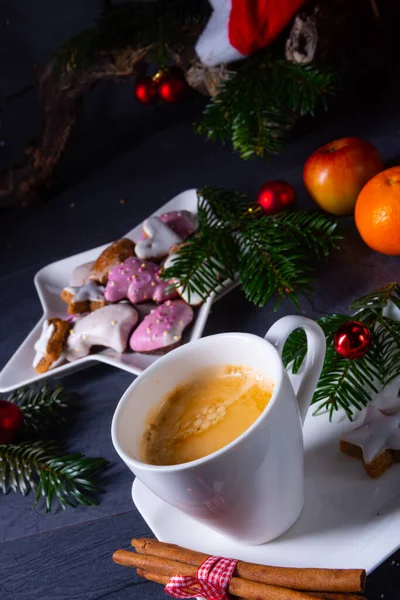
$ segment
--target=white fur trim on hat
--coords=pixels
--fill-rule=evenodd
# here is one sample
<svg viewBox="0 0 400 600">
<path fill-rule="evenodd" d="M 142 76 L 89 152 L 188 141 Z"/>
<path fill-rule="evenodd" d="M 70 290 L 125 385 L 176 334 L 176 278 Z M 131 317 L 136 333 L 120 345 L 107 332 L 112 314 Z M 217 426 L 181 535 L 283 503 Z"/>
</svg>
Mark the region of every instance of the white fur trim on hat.
<svg viewBox="0 0 400 600">
<path fill-rule="evenodd" d="M 245 58 L 242 54 L 231 45 L 228 32 L 229 20 L 232 7 L 232 0 L 210 0 L 214 10 L 208 22 L 195 47 L 196 52 L 202 63 L 208 66 L 214 66 L 219 64 L 226 63 Z"/>
</svg>

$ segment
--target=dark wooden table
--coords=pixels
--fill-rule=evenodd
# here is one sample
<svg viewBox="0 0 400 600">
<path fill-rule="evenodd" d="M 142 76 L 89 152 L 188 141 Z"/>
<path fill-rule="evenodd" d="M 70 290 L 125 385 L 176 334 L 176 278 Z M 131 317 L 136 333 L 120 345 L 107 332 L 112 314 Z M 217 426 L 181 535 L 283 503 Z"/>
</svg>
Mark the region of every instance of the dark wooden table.
<svg viewBox="0 0 400 600">
<path fill-rule="evenodd" d="M 299 195 L 298 206 L 312 207 L 302 188 L 301 178 L 303 161 L 317 146 L 344 135 L 360 135 L 375 143 L 386 161 L 399 161 L 400 113 L 388 110 L 379 114 L 353 114 L 293 140 L 282 154 L 272 161 L 241 162 L 230 150 L 195 137 L 189 124 L 168 123 L 138 139 L 131 148 L 49 203 L 20 213 L 9 212 L 0 215 L 1 270 L 0 275 L 0 369 L 40 317 L 41 309 L 33 284 L 35 272 L 50 262 L 115 239 L 181 190 L 208 184 L 218 184 L 244 190 L 254 195 L 262 183 L 271 178 L 282 178 L 294 185 Z M 107 458 L 112 464 L 103 477 L 104 492 L 98 507 L 61 510 L 45 515 L 42 505 L 32 509 L 33 498 L 12 494 L 0 498 L 0 600 L 47 600 L 154 599 L 166 597 L 161 587 L 138 579 L 134 571 L 114 565 L 110 557 L 116 548 L 128 548 L 132 536 L 152 535 L 130 500 L 132 475 L 118 458 L 111 443 L 110 426 L 115 406 L 132 379 L 132 375 L 104 366 L 97 366 L 63 379 L 63 386 L 79 393 L 81 409 L 77 420 L 63 431 L 69 449 Z M 371 252 L 356 235 L 351 219 L 344 219 L 341 226 L 346 235 L 342 251 L 319 271 L 313 302 L 303 302 L 302 312 L 309 316 L 346 309 L 351 300 L 375 287 L 399 278 L 399 260 Z M 285 314 L 296 312 L 288 301 L 275 314 L 269 306 L 259 310 L 248 304 L 237 290 L 214 306 L 204 334 L 233 330 L 240 330 L 263 334 L 274 320 Z M 396 552 L 369 577 L 368 600 L 400 600 L 400 552 Z"/>
</svg>

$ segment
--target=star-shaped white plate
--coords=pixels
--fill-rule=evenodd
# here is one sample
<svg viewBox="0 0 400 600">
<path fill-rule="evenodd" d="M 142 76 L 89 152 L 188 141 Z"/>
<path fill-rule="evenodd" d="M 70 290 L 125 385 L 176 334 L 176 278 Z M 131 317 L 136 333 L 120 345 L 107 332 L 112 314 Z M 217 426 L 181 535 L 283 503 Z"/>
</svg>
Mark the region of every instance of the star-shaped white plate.
<svg viewBox="0 0 400 600">
<path fill-rule="evenodd" d="M 69 285 L 72 272 L 78 265 L 95 260 L 98 256 L 109 244 L 105 245 L 80 253 L 52 263 L 41 269 L 35 276 L 34 281 L 43 309 L 42 317 L 4 367 L 0 374 L 0 392 L 8 392 L 25 385 L 50 377 L 61 377 L 101 362 L 122 369 L 136 375 L 140 373 L 157 359 L 157 355 L 151 355 L 128 352 L 121 354 L 109 349 L 89 355 L 72 363 L 67 363 L 39 375 L 32 366 L 33 359 L 35 354 L 34 345 L 40 334 L 44 320 L 52 317 L 67 318 L 66 304 L 60 298 L 61 289 Z M 201 337 L 212 303 L 227 293 L 234 285 L 226 285 L 217 295 L 212 294 L 205 303 L 196 310 L 196 316 L 184 339 L 188 342 Z M 156 216 L 172 210 L 188 210 L 197 215 L 197 196 L 195 188 L 183 192 L 172 199 L 152 214 Z M 135 241 L 139 240 L 142 230 L 142 222 L 122 237 L 127 237 Z"/>
</svg>

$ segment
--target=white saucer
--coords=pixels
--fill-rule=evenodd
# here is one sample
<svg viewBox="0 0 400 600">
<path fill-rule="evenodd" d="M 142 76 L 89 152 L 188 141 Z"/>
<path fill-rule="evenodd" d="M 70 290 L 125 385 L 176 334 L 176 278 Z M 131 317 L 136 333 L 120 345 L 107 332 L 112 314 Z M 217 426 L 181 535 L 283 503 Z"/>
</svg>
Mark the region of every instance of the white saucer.
<svg viewBox="0 0 400 600">
<path fill-rule="evenodd" d="M 260 546 L 246 546 L 227 538 L 165 503 L 152 493 L 137 479 L 133 482 L 132 495 L 135 505 L 157 538 L 161 540 L 211 554 L 236 558 L 257 563 L 279 566 L 335 568 L 364 568 L 369 573 L 400 546 L 400 465 L 394 465 L 379 479 L 373 480 L 366 474 L 360 460 L 345 455 L 339 451 L 339 439 L 344 431 L 355 426 L 346 420 L 330 424 L 327 415 L 312 417 L 311 409 L 305 422 L 305 466 L 306 488 L 305 506 L 299 519 L 291 529 L 278 539 Z"/>
</svg>

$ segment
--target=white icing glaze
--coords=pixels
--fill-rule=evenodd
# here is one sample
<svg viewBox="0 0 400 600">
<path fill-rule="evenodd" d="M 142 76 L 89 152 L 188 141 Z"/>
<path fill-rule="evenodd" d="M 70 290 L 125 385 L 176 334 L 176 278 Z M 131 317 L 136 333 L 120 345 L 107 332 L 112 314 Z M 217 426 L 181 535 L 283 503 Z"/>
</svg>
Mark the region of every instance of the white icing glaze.
<svg viewBox="0 0 400 600">
<path fill-rule="evenodd" d="M 94 261 L 77 266 L 72 273 L 70 282 L 70 286 L 75 287 L 79 287 L 85 284 L 89 277 L 91 268 L 94 263 Z"/>
<path fill-rule="evenodd" d="M 400 411 L 389 415 L 383 413 L 373 406 L 368 406 L 365 412 L 363 424 L 344 435 L 342 439 L 361 448 L 362 450 L 365 462 L 369 463 L 382 452 L 389 449 L 400 450 Z"/>
<path fill-rule="evenodd" d="M 171 247 L 182 242 L 182 239 L 157 217 L 151 217 L 143 222 L 143 230 L 148 237 L 145 239 L 138 242 L 135 247 L 135 252 L 138 257 L 142 259 L 160 258 L 167 255 Z"/>
<path fill-rule="evenodd" d="M 203 299 L 197 292 L 193 291 L 190 294 L 190 299 L 189 297 L 189 293 L 188 289 L 183 290 L 183 286 L 177 287 L 177 292 L 186 303 L 191 305 L 196 306 L 203 303 Z M 173 253 L 164 261 L 163 267 L 166 269 L 172 266 L 178 254 Z M 176 282 L 176 278 L 173 282 L 174 283 Z"/>
<path fill-rule="evenodd" d="M 64 289 L 74 296 L 73 301 L 75 303 L 87 301 L 94 302 L 104 302 L 104 286 L 98 284 L 93 280 L 88 280 L 83 286 L 76 287 L 71 286 Z"/>
<path fill-rule="evenodd" d="M 49 320 L 45 320 L 42 327 L 42 331 L 40 337 L 36 342 L 34 346 L 36 353 L 33 362 L 33 367 L 36 368 L 47 353 L 47 347 L 50 340 L 55 330 L 54 324 L 49 324 Z"/>
<path fill-rule="evenodd" d="M 121 354 L 126 348 L 129 335 L 136 324 L 138 319 L 138 313 L 130 304 L 122 304 L 108 305 L 93 312 L 82 318 L 78 318 L 73 324 L 69 335 L 66 342 L 66 357 L 68 361 L 73 361 L 88 355 L 92 346 L 97 345 L 111 348 Z"/>
</svg>

